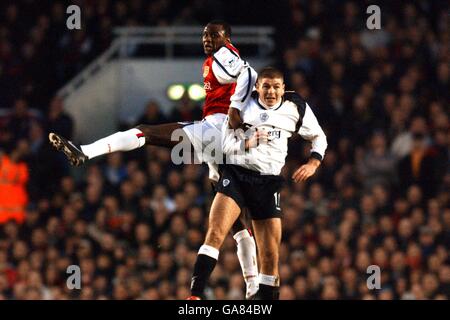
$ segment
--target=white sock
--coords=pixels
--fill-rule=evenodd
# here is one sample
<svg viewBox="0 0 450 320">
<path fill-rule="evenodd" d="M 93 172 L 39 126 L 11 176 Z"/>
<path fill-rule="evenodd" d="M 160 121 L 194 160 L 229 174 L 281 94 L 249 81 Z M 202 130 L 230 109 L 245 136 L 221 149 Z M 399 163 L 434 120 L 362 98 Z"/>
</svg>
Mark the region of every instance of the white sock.
<svg viewBox="0 0 450 320">
<path fill-rule="evenodd" d="M 262 284 L 271 286 L 276 287 L 280 285 L 279 281 L 279 277 L 274 275 L 271 275 L 259 274 L 259 283 Z"/>
<path fill-rule="evenodd" d="M 258 271 L 257 260 L 256 245 L 254 239 L 248 230 L 246 229 L 240 231 L 233 235 L 233 237 L 237 243 L 237 253 L 239 261 L 241 266 L 245 281 L 258 281 Z"/>
<path fill-rule="evenodd" d="M 205 244 L 201 246 L 198 252 L 198 254 L 201 254 L 206 255 L 216 260 L 218 260 L 219 252 L 219 250 L 211 246 Z"/>
<path fill-rule="evenodd" d="M 111 153 L 117 151 L 128 151 L 142 147 L 145 143 L 145 138 L 141 130 L 135 128 L 122 132 L 118 132 L 109 136 L 96 141 L 94 143 L 87 145 L 80 145 L 81 149 L 86 156 L 90 159 L 105 154 Z"/>
</svg>

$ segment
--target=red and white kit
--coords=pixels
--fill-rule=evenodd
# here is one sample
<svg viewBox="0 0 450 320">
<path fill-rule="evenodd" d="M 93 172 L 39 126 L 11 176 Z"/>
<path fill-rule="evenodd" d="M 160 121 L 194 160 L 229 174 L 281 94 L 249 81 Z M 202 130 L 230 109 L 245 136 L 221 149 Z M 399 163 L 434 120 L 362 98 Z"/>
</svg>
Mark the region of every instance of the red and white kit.
<svg viewBox="0 0 450 320">
<path fill-rule="evenodd" d="M 217 156 L 217 151 L 221 151 L 221 130 L 230 106 L 240 110 L 249 98 L 255 84 L 257 75 L 255 71 L 248 64 L 248 63 L 240 58 L 238 50 L 232 44 L 228 44 L 219 49 L 216 53 L 206 58 L 203 65 L 204 88 L 206 92 L 206 96 L 203 111 L 203 120 L 184 125 L 183 129 L 192 143 L 197 159 L 203 162 L 207 162 L 210 170 L 209 177 L 213 180 L 217 181 L 219 177 L 216 164 Z M 216 150 L 216 159 L 210 156 L 212 149 Z"/>
</svg>

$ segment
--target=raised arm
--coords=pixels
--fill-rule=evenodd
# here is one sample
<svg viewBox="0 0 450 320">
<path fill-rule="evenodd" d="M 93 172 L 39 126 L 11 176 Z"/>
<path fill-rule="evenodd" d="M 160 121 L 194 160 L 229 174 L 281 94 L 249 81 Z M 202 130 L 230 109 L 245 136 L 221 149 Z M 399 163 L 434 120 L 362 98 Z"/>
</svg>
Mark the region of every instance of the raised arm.
<svg viewBox="0 0 450 320">
<path fill-rule="evenodd" d="M 248 101 L 255 84 L 257 76 L 256 71 L 245 61 L 240 58 L 239 55 L 227 47 L 224 46 L 213 55 L 214 61 L 212 65 L 213 71 L 220 84 L 236 83 L 235 91 L 230 100 L 229 125 L 235 129 L 241 127 L 242 123 L 239 112 Z"/>
<path fill-rule="evenodd" d="M 314 174 L 320 165 L 325 153 L 327 146 L 327 140 L 326 136 L 318 122 L 318 121 L 308 104 L 305 102 L 304 114 L 301 126 L 298 132 L 305 140 L 311 141 L 312 145 L 310 158 L 307 163 L 301 166 L 294 173 L 292 177 L 295 182 L 304 181 Z"/>
<path fill-rule="evenodd" d="M 324 157 L 327 146 L 327 140 L 326 136 L 318 122 L 312 110 L 306 102 L 305 112 L 303 117 L 302 124 L 298 132 L 305 140 L 311 141 L 312 145 L 311 152 L 311 157 L 321 161 Z"/>
</svg>

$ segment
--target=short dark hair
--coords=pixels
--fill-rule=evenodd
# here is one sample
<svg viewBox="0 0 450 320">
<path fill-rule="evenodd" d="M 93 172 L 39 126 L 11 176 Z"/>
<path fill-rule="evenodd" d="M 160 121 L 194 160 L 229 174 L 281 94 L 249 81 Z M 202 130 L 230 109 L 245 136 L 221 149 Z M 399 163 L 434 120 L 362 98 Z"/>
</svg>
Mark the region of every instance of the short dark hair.
<svg viewBox="0 0 450 320">
<path fill-rule="evenodd" d="M 284 76 L 282 72 L 278 69 L 274 67 L 264 67 L 263 69 L 259 71 L 257 80 L 259 81 L 260 80 L 263 78 L 271 78 L 269 79 L 277 78 L 281 78 L 284 82 Z"/>
<path fill-rule="evenodd" d="M 225 36 L 230 37 L 231 37 L 231 28 L 229 24 L 225 21 L 224 20 L 220 20 L 216 19 L 209 22 L 208 24 L 216 25 L 220 25 L 223 29 L 225 33 Z"/>
</svg>

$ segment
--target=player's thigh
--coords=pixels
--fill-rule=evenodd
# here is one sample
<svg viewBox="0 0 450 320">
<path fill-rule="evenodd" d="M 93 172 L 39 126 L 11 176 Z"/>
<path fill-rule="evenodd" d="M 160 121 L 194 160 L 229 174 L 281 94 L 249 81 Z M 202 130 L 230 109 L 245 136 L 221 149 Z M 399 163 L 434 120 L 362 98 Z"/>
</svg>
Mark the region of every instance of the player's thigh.
<svg viewBox="0 0 450 320">
<path fill-rule="evenodd" d="M 194 149 L 194 155 L 197 163 L 210 162 L 219 164 L 223 163 L 223 159 L 221 143 L 221 132 L 219 128 L 212 123 L 204 119 L 204 120 L 191 123 L 184 126 L 183 131 L 188 138 Z"/>
<path fill-rule="evenodd" d="M 239 206 L 234 199 L 222 193 L 218 192 L 215 197 L 212 204 L 209 217 L 209 221 L 208 230 L 205 243 L 209 245 L 216 247 L 221 245 L 227 234 L 230 230 L 233 224 L 239 216 L 241 210 Z"/>
<path fill-rule="evenodd" d="M 215 191 L 224 195 L 234 200 L 234 201 L 238 206 L 241 210 L 246 206 L 244 199 L 243 191 L 241 186 L 242 182 L 239 177 L 236 173 L 232 166 L 228 165 L 221 165 L 219 168 L 220 175 L 217 183 L 215 186 Z"/>
<path fill-rule="evenodd" d="M 204 121 L 194 121 L 196 122 L 183 123 L 182 131 L 188 140 L 184 142 L 183 149 L 186 158 L 187 158 L 185 149 L 191 151 L 190 146 L 186 145 L 190 143 L 193 148 L 193 155 L 194 163 L 200 164 L 200 163 L 204 162 L 202 154 L 203 150 L 203 143 L 202 138 L 203 134 L 202 133 L 204 129 Z"/>
<path fill-rule="evenodd" d="M 211 168 L 210 164 L 210 169 L 217 170 L 217 164 L 223 164 L 223 156 L 221 140 L 222 140 L 222 132 L 221 132 L 223 121 L 219 120 L 224 118 L 224 114 L 215 114 L 204 119 L 202 129 L 202 141 L 203 161 L 213 164 Z"/>
</svg>

